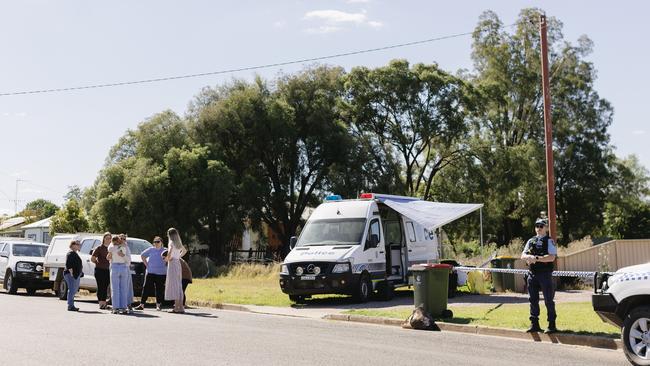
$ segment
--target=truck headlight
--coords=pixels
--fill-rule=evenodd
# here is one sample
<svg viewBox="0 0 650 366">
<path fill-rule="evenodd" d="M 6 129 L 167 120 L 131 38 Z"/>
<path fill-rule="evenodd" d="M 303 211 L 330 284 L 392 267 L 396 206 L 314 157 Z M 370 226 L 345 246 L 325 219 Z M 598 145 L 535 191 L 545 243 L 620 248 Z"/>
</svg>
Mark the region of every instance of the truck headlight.
<svg viewBox="0 0 650 366">
<path fill-rule="evenodd" d="M 286 264 L 282 264 L 281 267 L 280 274 L 283 275 L 289 275 L 289 273 L 288 266 Z"/>
<path fill-rule="evenodd" d="M 26 272 L 30 272 L 34 270 L 34 266 L 32 263 L 24 262 L 18 262 L 16 265 L 16 270 L 19 271 Z"/>
<path fill-rule="evenodd" d="M 348 263 L 339 263 L 334 266 L 332 270 L 332 273 L 342 273 L 349 272 L 350 270 L 350 264 Z"/>
</svg>

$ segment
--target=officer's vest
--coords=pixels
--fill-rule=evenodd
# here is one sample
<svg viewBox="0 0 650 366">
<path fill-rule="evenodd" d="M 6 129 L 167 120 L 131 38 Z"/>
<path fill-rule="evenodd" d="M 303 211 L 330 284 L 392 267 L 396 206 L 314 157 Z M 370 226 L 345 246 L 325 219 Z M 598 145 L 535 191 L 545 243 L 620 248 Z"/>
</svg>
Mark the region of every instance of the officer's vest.
<svg viewBox="0 0 650 366">
<path fill-rule="evenodd" d="M 536 244 L 538 240 L 537 237 L 530 238 L 528 242 L 530 244 L 527 253 L 531 255 L 538 256 L 543 256 L 548 254 L 548 244 L 549 236 L 547 235 L 541 238 L 542 246 L 538 248 Z M 554 262 L 537 262 L 530 265 L 530 270 L 534 272 L 543 271 L 552 271 L 554 268 Z"/>
</svg>

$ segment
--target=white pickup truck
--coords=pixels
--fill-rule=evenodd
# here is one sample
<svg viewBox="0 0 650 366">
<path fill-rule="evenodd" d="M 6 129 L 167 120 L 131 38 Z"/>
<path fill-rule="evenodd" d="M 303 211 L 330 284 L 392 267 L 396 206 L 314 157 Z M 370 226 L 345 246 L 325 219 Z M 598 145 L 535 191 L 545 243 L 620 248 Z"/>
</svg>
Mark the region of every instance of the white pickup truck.
<svg viewBox="0 0 650 366">
<path fill-rule="evenodd" d="M 624 346 L 624 352 L 629 361 L 634 365 L 650 365 L 650 263 L 622 268 L 613 274 L 606 273 L 596 274 L 595 283 L 595 292 L 592 296 L 592 304 L 594 309 L 603 320 L 621 328 L 621 335 Z"/>
</svg>

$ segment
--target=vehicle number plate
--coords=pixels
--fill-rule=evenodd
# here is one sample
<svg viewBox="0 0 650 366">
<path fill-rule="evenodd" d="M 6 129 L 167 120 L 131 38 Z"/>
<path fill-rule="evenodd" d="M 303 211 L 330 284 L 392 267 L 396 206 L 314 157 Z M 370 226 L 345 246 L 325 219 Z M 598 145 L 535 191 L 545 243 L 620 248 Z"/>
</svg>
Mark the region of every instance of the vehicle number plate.
<svg viewBox="0 0 650 366">
<path fill-rule="evenodd" d="M 301 276 L 301 280 L 315 280 L 316 278 L 316 276 L 314 275 L 304 275 L 306 276 Z"/>
</svg>

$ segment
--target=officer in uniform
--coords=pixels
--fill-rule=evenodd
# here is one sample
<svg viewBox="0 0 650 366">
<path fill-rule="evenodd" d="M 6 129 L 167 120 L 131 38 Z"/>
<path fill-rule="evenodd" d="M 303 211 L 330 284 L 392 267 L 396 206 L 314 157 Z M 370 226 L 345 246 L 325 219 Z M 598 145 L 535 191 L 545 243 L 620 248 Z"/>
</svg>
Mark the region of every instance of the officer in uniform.
<svg viewBox="0 0 650 366">
<path fill-rule="evenodd" d="M 552 279 L 552 272 L 554 268 L 554 263 L 557 253 L 557 249 L 553 240 L 548 234 L 548 228 L 546 219 L 537 219 L 535 223 L 535 229 L 536 235 L 527 241 L 524 249 L 520 258 L 526 261 L 529 267 L 529 271 L 527 275 L 527 283 L 530 305 L 530 316 L 531 326 L 526 332 L 541 332 L 539 321 L 540 308 L 539 305 L 539 292 L 541 288 L 543 294 L 548 316 L 548 327 L 543 333 L 552 333 L 557 331 L 556 324 L 556 315 L 554 299 L 554 291 Z"/>
</svg>

